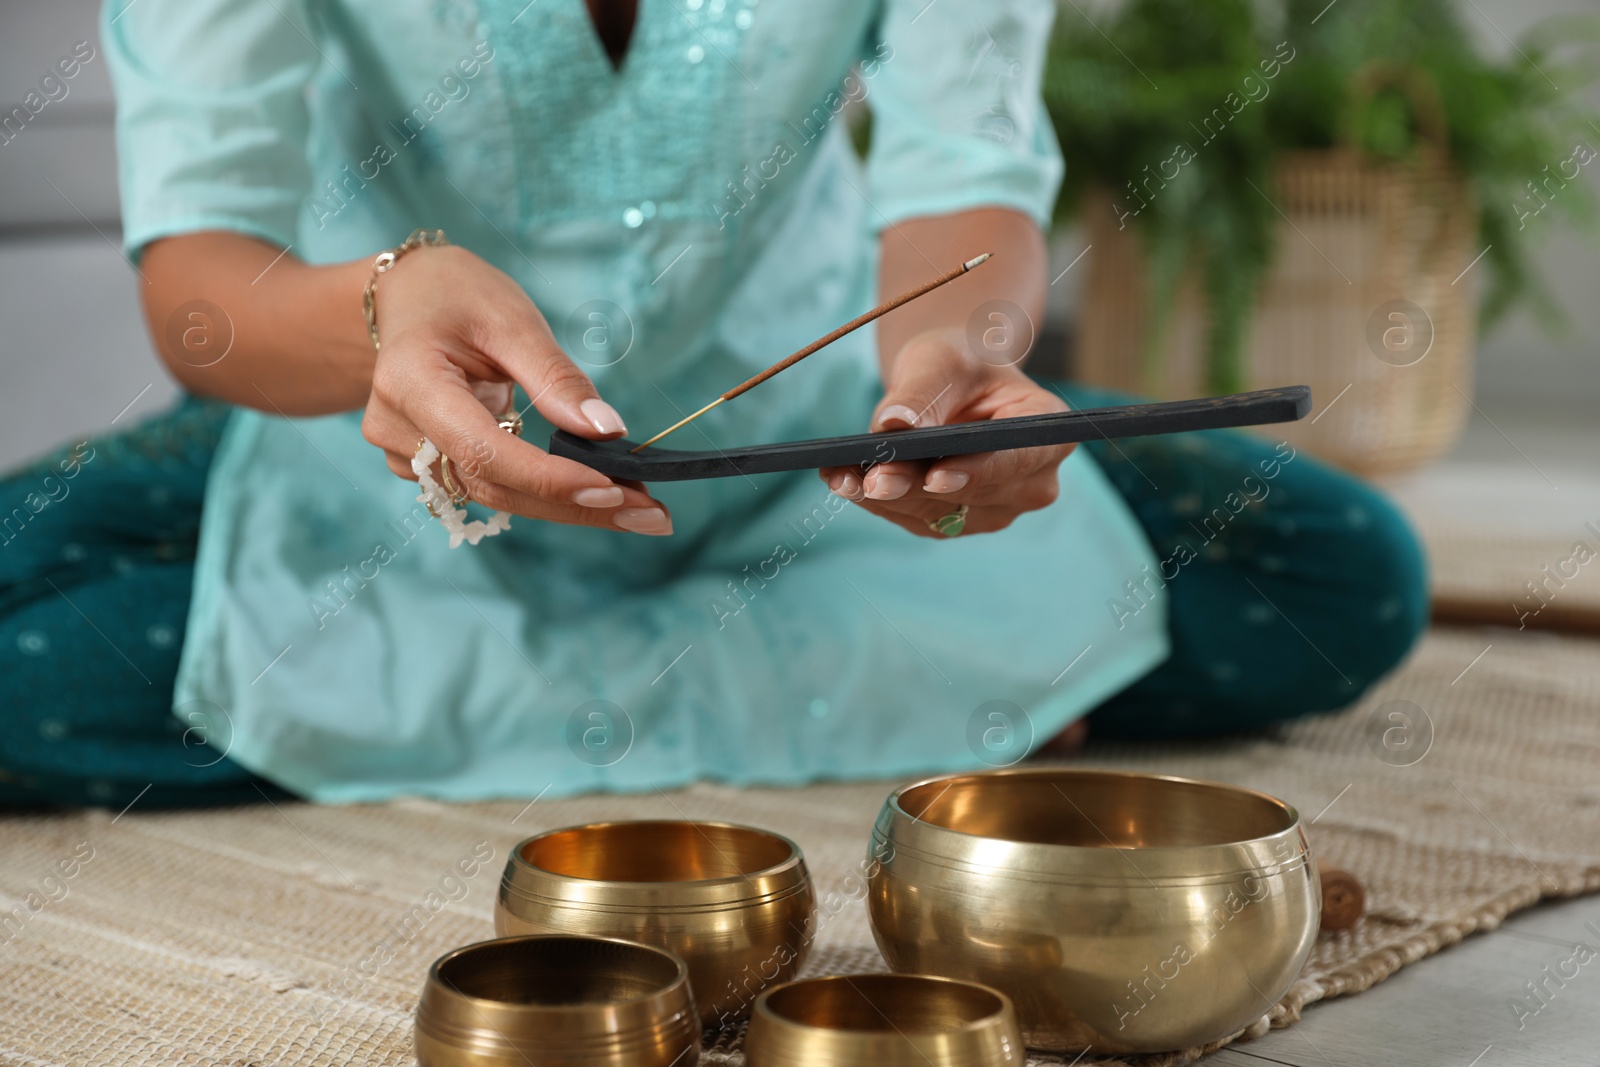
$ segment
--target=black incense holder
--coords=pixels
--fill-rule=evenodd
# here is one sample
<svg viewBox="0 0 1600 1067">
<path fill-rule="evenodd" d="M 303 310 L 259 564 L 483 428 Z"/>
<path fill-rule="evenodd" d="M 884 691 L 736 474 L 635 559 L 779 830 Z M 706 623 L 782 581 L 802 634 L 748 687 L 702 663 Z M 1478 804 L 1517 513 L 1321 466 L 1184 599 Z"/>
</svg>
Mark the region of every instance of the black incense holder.
<svg viewBox="0 0 1600 1067">
<path fill-rule="evenodd" d="M 696 451 L 650 448 L 634 454 L 635 442 L 623 439 L 595 443 L 558 430 L 550 438 L 549 453 L 575 460 L 613 478 L 651 482 L 690 480 L 842 466 L 866 466 L 891 460 L 916 460 L 1067 443 L 1289 422 L 1303 418 L 1312 406 L 1309 386 L 1299 385 L 1224 396 L 1081 410 L 1050 414 L 709 451 Z"/>
</svg>

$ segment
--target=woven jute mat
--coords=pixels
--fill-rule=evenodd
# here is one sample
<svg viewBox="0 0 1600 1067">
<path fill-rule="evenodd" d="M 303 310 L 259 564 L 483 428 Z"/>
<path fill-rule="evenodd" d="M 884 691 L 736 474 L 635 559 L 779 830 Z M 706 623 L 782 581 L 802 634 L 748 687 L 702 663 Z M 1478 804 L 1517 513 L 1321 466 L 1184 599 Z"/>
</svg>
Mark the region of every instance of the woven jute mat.
<svg viewBox="0 0 1600 1067">
<path fill-rule="evenodd" d="M 594 819 L 650 817 L 724 819 L 773 828 L 802 844 L 818 884 L 822 915 L 807 971 L 816 974 L 883 969 L 867 926 L 858 872 L 873 818 L 893 782 L 738 791 L 713 785 L 641 796 L 461 805 L 409 800 L 381 806 L 329 807 L 283 804 L 198 813 L 90 812 L 0 820 L 0 1062 L 9 1065 L 396 1065 L 412 1063 L 412 1013 L 429 961 L 456 946 L 492 936 L 491 915 L 500 869 L 516 840 L 543 829 Z M 1322 937 L 1300 981 L 1244 1037 L 1291 1023 L 1316 1000 L 1367 989 L 1397 970 L 1540 900 L 1600 890 L 1600 642 L 1587 638 L 1456 629 L 1432 633 L 1407 665 L 1356 708 L 1247 741 L 1178 747 L 1091 747 L 1085 764 L 1184 774 L 1245 784 L 1282 797 L 1301 809 L 1321 858 L 1358 873 L 1368 889 L 1370 913 L 1353 931 Z M 707 1063 L 741 1064 L 737 1034 L 708 1035 Z M 1142 1059 L 1146 1065 L 1181 1063 L 1206 1049 Z M 1404 737 L 1392 733 L 1396 708 L 1409 716 Z"/>
</svg>

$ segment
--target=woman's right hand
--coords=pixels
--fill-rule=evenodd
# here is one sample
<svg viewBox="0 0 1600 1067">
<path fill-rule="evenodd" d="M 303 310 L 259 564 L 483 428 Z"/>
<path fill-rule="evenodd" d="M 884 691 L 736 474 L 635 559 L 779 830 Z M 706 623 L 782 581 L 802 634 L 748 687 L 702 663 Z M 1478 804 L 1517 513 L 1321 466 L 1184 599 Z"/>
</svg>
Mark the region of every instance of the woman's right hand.
<svg viewBox="0 0 1600 1067">
<path fill-rule="evenodd" d="M 424 435 L 452 460 L 452 473 L 471 499 L 485 506 L 535 519 L 666 536 L 672 532 L 670 513 L 638 483 L 615 481 L 577 462 L 549 454 L 499 428 L 496 416 L 511 407 L 514 385 L 521 385 L 541 415 L 558 428 L 592 440 L 612 439 L 627 432 L 620 415 L 600 398 L 593 384 L 558 345 L 546 321 L 525 292 L 508 276 L 465 249 L 453 246 L 415 248 L 381 277 L 375 294 L 381 345 L 362 426 L 365 439 L 384 450 L 390 469 L 399 477 L 415 480 L 410 461 Z"/>
</svg>

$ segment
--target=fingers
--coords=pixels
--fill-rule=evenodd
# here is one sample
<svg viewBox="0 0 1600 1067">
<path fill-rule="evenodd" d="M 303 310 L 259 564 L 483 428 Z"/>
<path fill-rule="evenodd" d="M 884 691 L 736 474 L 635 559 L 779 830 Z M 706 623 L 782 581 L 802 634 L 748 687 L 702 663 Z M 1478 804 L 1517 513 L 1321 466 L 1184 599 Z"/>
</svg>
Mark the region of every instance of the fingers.
<svg viewBox="0 0 1600 1067">
<path fill-rule="evenodd" d="M 871 428 L 876 431 L 942 425 L 947 422 L 951 413 L 960 410 L 979 381 L 979 376 L 959 345 L 939 343 L 936 339 L 907 345 L 896 360 L 892 377 L 876 409 Z"/>
<path fill-rule="evenodd" d="M 374 373 L 373 392 L 390 400 L 418 379 L 436 385 L 439 372 L 490 383 L 515 382 L 523 387 L 541 414 L 561 429 L 591 439 L 617 437 L 626 431 L 621 417 L 599 397 L 592 382 L 559 347 L 537 306 L 514 280 L 461 247 L 438 247 L 398 262 L 383 284 L 379 320 L 387 325 Z M 395 405 L 419 424 L 418 413 L 407 403 Z"/>
<path fill-rule="evenodd" d="M 879 502 L 892 510 L 906 505 L 916 514 L 924 513 L 923 502 L 944 508 L 940 515 L 958 505 L 1009 505 L 1018 510 L 1031 510 L 1051 505 L 1060 493 L 1056 470 L 1060 460 L 1076 446 L 1068 445 L 945 458 L 935 461 L 899 461 L 877 464 L 864 471 L 857 468 L 828 468 L 819 472 L 832 491 L 848 500 Z"/>
<path fill-rule="evenodd" d="M 559 346 L 542 316 L 529 302 L 525 314 L 498 325 L 485 325 L 480 342 L 486 354 L 494 359 L 523 386 L 538 412 L 559 428 L 588 439 L 608 439 L 622 436 L 628 431 L 621 416 L 601 398 L 590 379 Z"/>
<path fill-rule="evenodd" d="M 918 536 L 939 540 L 949 539 L 945 535 L 934 530 L 930 524 L 956 510 L 960 506 L 948 502 L 941 505 L 926 501 L 900 507 L 894 507 L 864 499 L 856 502 L 862 508 Z M 1002 506 L 969 506 L 961 536 L 997 532 L 1006 528 L 1023 513 L 1014 507 Z"/>
<path fill-rule="evenodd" d="M 952 457 L 931 461 L 888 461 L 867 468 L 828 468 L 819 472 L 832 491 L 920 536 L 940 536 L 927 525 L 966 504 L 970 507 L 963 533 L 981 533 L 1004 529 L 1020 514 L 1050 506 L 1059 496 L 1058 466 L 1073 446 L 1063 445 Z M 1048 397 L 1030 406 L 1042 406 L 1054 403 Z"/>
<path fill-rule="evenodd" d="M 409 458 L 392 451 L 385 451 L 385 460 L 392 473 L 401 478 L 412 481 L 418 481 L 418 478 L 410 464 Z"/>
<path fill-rule="evenodd" d="M 917 352 L 909 350 L 901 356 L 894 383 L 877 406 L 871 428 L 878 432 L 943 425 L 969 401 L 969 374 L 941 348 Z M 922 485 L 930 465 L 929 461 L 899 461 L 890 459 L 876 464 L 865 471 L 853 471 L 845 476 L 860 482 L 863 495 L 868 499 L 883 501 L 898 500 Z M 832 480 L 825 471 L 825 480 Z"/>
<path fill-rule="evenodd" d="M 928 465 L 926 461 L 893 461 L 875 465 L 865 472 L 862 478 L 863 494 L 865 498 L 877 501 L 890 502 L 904 499 L 921 485 Z"/>
<path fill-rule="evenodd" d="M 514 385 L 524 387 L 538 411 L 556 427 L 589 439 L 614 438 L 627 432 L 620 415 L 599 397 L 592 382 L 557 345 L 543 316 L 513 280 L 464 250 L 443 248 L 412 258 L 386 282 L 388 332 L 378 356 L 363 425 L 364 437 L 385 451 L 385 462 L 398 477 L 414 478 L 410 465 L 418 440 L 426 436 L 449 461 L 455 484 L 471 499 L 487 507 L 536 518 L 655 534 L 671 533 L 671 515 L 640 485 L 622 485 L 577 462 L 552 456 L 499 427 L 499 416 L 512 406 Z"/>
<path fill-rule="evenodd" d="M 924 490 L 963 503 L 993 503 L 998 492 L 1010 495 L 1011 488 L 1023 486 L 1036 474 L 1048 469 L 1052 476 L 1032 488 L 1036 494 L 1055 491 L 1054 469 L 1077 446 L 1068 444 L 943 458 L 929 464 L 922 481 Z M 1029 389 L 996 409 L 991 417 L 1004 418 L 1053 413 L 1066 410 L 1068 406 L 1053 393 L 1040 389 Z M 1051 498 L 1036 506 L 1047 506 Z"/>
<path fill-rule="evenodd" d="M 1056 463 L 1052 461 L 1014 478 L 994 483 L 969 482 L 970 489 L 938 494 L 929 490 L 924 482 L 892 497 L 872 496 L 875 490 L 881 494 L 887 481 L 880 477 L 876 467 L 863 475 L 850 468 L 835 468 L 819 472 L 834 493 L 868 508 L 876 514 L 903 514 L 916 519 L 929 521 L 949 513 L 961 505 L 1007 510 L 1016 514 L 1048 507 L 1058 499 L 1060 490 Z M 926 474 L 929 480 L 939 473 L 937 469 Z M 896 480 L 890 488 L 898 489 L 900 483 Z"/>
<path fill-rule="evenodd" d="M 546 453 L 500 429 L 497 418 L 484 407 L 463 375 L 441 355 L 430 360 L 423 354 L 406 360 L 407 374 L 398 382 L 385 383 L 384 396 L 397 411 L 387 412 L 370 404 L 366 420 L 368 439 L 387 449 L 404 453 L 415 447 L 416 439 L 389 444 L 390 436 L 412 428 L 433 442 L 443 455 L 450 456 L 468 482 L 491 482 L 528 496 L 540 497 L 554 503 L 570 503 L 575 493 L 586 488 L 607 488 L 614 485 L 607 477 L 578 464 L 551 464 Z"/>
<path fill-rule="evenodd" d="M 1058 486 L 1055 469 L 1074 448 L 1074 444 L 942 458 L 930 464 L 921 482 L 922 491 L 952 503 L 993 504 L 1009 500 L 1026 507 L 1043 507 L 1054 501 Z"/>
<path fill-rule="evenodd" d="M 512 410 L 515 401 L 514 386 L 510 381 L 498 382 L 476 380 L 471 382 L 471 389 L 474 395 L 489 412 L 498 416 Z"/>
<path fill-rule="evenodd" d="M 898 463 L 881 465 L 863 476 L 865 496 L 886 502 L 902 499 L 915 490 L 956 504 L 989 505 L 1009 504 L 1020 510 L 1031 510 L 1052 504 L 1059 490 L 1054 470 L 1075 446 L 1069 444 L 948 457 L 916 464 Z M 1054 394 L 1029 386 L 996 403 L 986 417 L 1005 418 L 1065 411 L 1066 405 Z"/>
<path fill-rule="evenodd" d="M 425 435 L 451 458 L 455 481 L 475 503 L 535 519 L 616 529 L 652 535 L 672 533 L 671 514 L 638 483 L 620 484 L 579 463 L 550 455 L 503 430 L 468 388 L 446 386 L 436 389 L 425 402 L 417 404 L 417 422 L 382 405 L 371 403 L 362 427 L 366 438 L 384 450 L 387 464 L 396 475 L 415 480 L 410 464 L 417 442 Z"/>
<path fill-rule="evenodd" d="M 1049 506 L 1060 495 L 1057 468 L 1074 446 L 1064 445 L 949 457 L 930 461 L 887 460 L 865 469 L 835 467 L 819 472 L 832 491 L 920 536 L 943 536 L 928 525 L 965 505 L 968 509 L 963 533 L 983 533 L 1005 528 L 1021 514 Z M 882 431 L 1064 411 L 1065 402 L 1013 369 L 1001 369 L 970 359 L 960 341 L 934 332 L 909 342 L 894 362 L 884 396 L 875 413 L 873 428 Z"/>
</svg>

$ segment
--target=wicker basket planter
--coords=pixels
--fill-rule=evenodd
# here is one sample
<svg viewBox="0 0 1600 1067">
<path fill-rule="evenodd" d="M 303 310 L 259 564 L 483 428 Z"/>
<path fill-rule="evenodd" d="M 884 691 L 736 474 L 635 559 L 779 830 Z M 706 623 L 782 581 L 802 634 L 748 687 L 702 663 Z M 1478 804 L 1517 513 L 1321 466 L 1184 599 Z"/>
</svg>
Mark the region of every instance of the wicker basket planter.
<svg viewBox="0 0 1600 1067">
<path fill-rule="evenodd" d="M 1295 425 L 1268 427 L 1267 432 L 1347 469 L 1368 475 L 1412 469 L 1443 454 L 1457 441 L 1470 409 L 1475 321 L 1473 274 L 1465 269 L 1476 254 L 1476 210 L 1469 190 L 1434 154 L 1407 166 L 1373 166 L 1351 151 L 1337 149 L 1286 155 L 1269 192 L 1280 214 L 1274 263 L 1262 285 L 1243 357 L 1246 389 L 1305 383 L 1313 387 L 1314 416 Z M 1181 286 L 1165 343 L 1157 360 L 1145 360 L 1147 309 L 1144 254 L 1134 225 L 1120 230 L 1108 196 L 1085 212 L 1092 253 L 1073 373 L 1088 383 L 1166 399 L 1207 394 L 1202 363 L 1205 311 L 1193 280 Z"/>
</svg>

